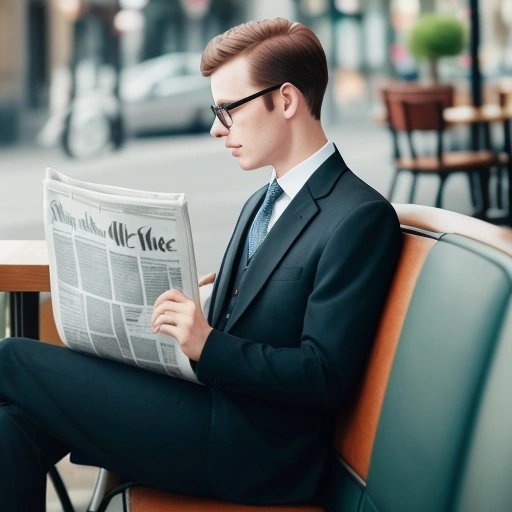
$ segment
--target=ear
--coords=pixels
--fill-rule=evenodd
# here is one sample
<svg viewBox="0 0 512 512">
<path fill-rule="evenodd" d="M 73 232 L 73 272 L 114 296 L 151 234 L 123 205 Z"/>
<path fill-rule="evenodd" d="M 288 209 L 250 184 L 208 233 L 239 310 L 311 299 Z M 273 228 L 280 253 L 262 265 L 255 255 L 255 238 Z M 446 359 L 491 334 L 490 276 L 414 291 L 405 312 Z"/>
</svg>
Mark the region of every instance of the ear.
<svg viewBox="0 0 512 512">
<path fill-rule="evenodd" d="M 291 119 L 296 113 L 299 107 L 301 92 L 292 84 L 287 82 L 282 85 L 280 89 L 280 93 L 282 101 L 282 106 L 284 117 L 287 119 Z"/>
</svg>

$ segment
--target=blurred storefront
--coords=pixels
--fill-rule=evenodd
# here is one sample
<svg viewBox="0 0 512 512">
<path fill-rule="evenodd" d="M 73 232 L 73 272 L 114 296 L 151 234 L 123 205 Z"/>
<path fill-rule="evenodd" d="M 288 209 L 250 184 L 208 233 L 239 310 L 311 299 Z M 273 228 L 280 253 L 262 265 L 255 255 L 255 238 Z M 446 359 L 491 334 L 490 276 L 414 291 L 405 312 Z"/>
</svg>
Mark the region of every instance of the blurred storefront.
<svg viewBox="0 0 512 512">
<path fill-rule="evenodd" d="M 49 66 L 48 57 L 46 46 L 48 35 L 48 22 L 46 4 L 42 1 L 16 0 L 3 0 L 0 4 L 0 143 L 10 143 L 18 140 L 20 129 L 20 116 L 23 109 L 36 107 L 45 101 L 45 83 Z"/>
<path fill-rule="evenodd" d="M 423 70 L 410 55 L 407 45 L 408 31 L 421 12 L 440 11 L 452 12 L 469 24 L 469 0 L 345 0 L 190 0 L 1 0 L 0 5 L 0 144 L 12 143 L 19 139 L 28 118 L 70 100 L 76 85 L 76 65 L 87 60 L 92 68 L 109 67 L 117 74 L 120 68 L 163 54 L 184 51 L 199 52 L 212 36 L 233 25 L 246 20 L 278 15 L 294 17 L 310 25 L 318 34 L 326 49 L 334 80 L 328 94 L 331 101 L 342 108 L 349 108 L 374 100 L 380 82 L 385 78 L 422 79 Z M 480 59 L 484 77 L 489 80 L 512 72 L 512 0 L 480 0 L 480 20 L 481 34 Z M 451 81 L 466 80 L 470 69 L 469 50 L 459 56 L 442 60 L 441 77 Z"/>
</svg>

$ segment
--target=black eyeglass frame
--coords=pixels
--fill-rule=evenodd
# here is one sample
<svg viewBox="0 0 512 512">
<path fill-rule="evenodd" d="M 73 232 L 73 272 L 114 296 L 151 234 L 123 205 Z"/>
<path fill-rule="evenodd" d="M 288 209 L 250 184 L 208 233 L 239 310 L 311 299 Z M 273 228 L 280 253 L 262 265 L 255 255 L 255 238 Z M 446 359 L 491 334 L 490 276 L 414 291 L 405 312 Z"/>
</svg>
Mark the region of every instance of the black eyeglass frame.
<svg viewBox="0 0 512 512">
<path fill-rule="evenodd" d="M 210 107 L 215 116 L 218 118 L 222 125 L 228 129 L 230 129 L 233 124 L 233 121 L 230 114 L 229 115 L 229 110 L 236 108 L 246 103 L 280 88 L 284 84 L 279 84 L 267 88 L 241 99 L 234 102 L 218 105 L 211 105 Z"/>
</svg>

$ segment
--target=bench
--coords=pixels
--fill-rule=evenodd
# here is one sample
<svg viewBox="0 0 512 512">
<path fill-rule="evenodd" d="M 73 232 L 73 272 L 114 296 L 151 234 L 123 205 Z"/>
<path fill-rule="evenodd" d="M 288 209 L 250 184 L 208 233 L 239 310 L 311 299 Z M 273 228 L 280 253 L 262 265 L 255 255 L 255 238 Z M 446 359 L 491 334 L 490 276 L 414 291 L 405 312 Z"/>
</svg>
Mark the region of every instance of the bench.
<svg viewBox="0 0 512 512">
<path fill-rule="evenodd" d="M 270 510 L 277 512 L 320 512 L 324 510 L 343 512 L 503 512 L 512 510 L 512 400 L 509 395 L 512 383 L 512 231 L 452 212 L 418 205 L 395 205 L 402 225 L 404 243 L 400 261 L 385 305 L 373 348 L 358 394 L 351 409 L 339 413 L 335 443 L 337 457 L 321 485 L 318 505 L 299 505 L 264 507 L 230 504 L 215 500 L 176 495 L 140 486 L 113 486 L 110 474 L 102 469 L 89 508 L 89 512 L 112 511 L 114 501 L 122 501 L 129 512 L 259 512 Z"/>
<path fill-rule="evenodd" d="M 131 512 L 221 512 L 261 512 L 267 510 L 278 512 L 319 512 L 323 510 L 349 512 L 503 512 L 512 510 L 512 369 L 512 231 L 452 212 L 418 205 L 395 205 L 402 226 L 404 243 L 401 258 L 387 300 L 360 392 L 350 411 L 340 411 L 335 442 L 337 458 L 321 486 L 318 505 L 264 507 L 229 504 L 216 500 L 177 495 L 140 486 L 120 487 L 110 492 L 97 509 L 92 502 L 91 510 L 108 510 L 111 497 L 122 493 L 126 509 Z M 106 472 L 102 472 L 100 487 L 105 487 Z"/>
</svg>

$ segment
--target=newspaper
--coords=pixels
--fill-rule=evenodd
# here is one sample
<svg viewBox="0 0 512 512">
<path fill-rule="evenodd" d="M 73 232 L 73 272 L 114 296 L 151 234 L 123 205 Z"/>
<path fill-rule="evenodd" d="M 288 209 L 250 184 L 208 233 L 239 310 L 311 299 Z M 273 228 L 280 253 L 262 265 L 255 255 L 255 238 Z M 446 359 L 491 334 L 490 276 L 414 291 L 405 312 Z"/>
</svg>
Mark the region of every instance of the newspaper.
<svg viewBox="0 0 512 512">
<path fill-rule="evenodd" d="M 111 359 L 198 383 L 188 358 L 182 351 L 177 341 L 168 335 L 152 333 L 151 317 L 155 300 L 166 290 L 175 288 L 199 302 L 196 267 L 186 200 L 183 193 L 156 193 L 83 182 L 66 176 L 52 169 L 47 169 L 44 185 L 44 213 L 45 233 L 48 246 L 52 299 L 55 321 L 60 337 L 69 348 Z"/>
</svg>

